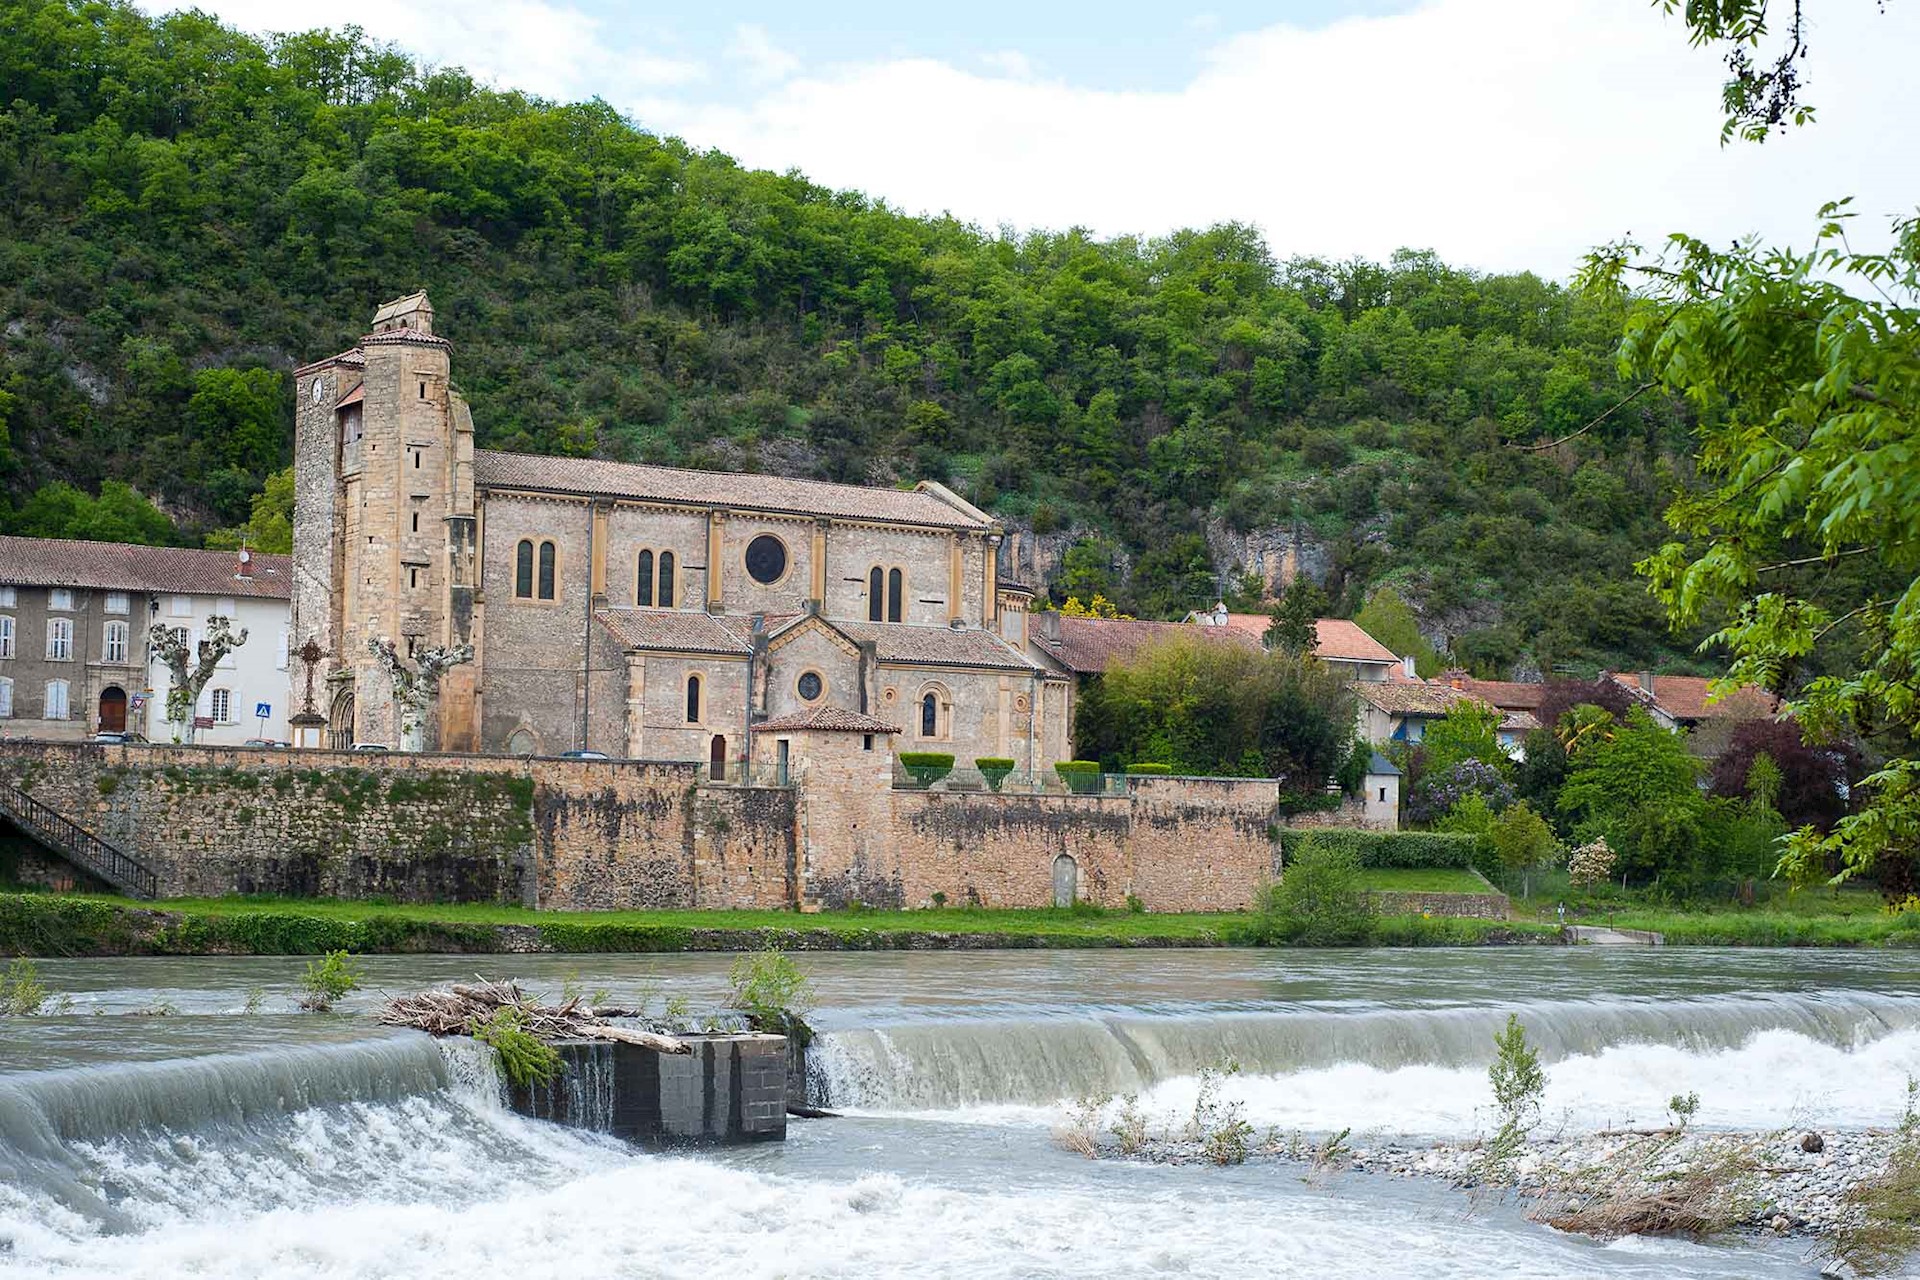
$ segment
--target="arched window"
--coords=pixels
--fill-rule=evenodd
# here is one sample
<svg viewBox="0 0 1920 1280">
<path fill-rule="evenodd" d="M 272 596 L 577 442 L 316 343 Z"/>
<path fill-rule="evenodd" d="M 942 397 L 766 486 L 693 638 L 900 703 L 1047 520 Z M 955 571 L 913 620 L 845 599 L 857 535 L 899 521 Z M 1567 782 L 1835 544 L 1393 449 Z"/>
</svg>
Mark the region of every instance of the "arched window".
<svg viewBox="0 0 1920 1280">
<path fill-rule="evenodd" d="M 686 722 L 695 725 L 701 721 L 702 701 L 702 678 L 697 675 L 690 675 L 686 680 L 685 700 Z"/>
<path fill-rule="evenodd" d="M 661 608 L 673 608 L 675 601 L 675 577 L 676 565 L 674 553 L 662 550 L 658 559 L 658 579 L 657 602 Z"/>
<path fill-rule="evenodd" d="M 514 595 L 518 598 L 529 598 L 533 597 L 534 573 L 534 546 L 531 540 L 522 540 L 517 544 Z"/>
<path fill-rule="evenodd" d="M 882 621 L 884 616 L 884 570 L 877 565 L 871 571 L 869 577 L 869 621 L 876 622 Z"/>
<path fill-rule="evenodd" d="M 534 734 L 524 727 L 518 727 L 509 736 L 506 743 L 507 754 L 517 756 L 528 756 L 537 754 L 538 743 Z"/>
<path fill-rule="evenodd" d="M 653 602 L 654 588 L 654 554 L 649 550 L 642 550 L 637 557 L 635 602 L 637 606 L 651 606 Z"/>
<path fill-rule="evenodd" d="M 556 596 L 556 547 L 552 541 L 543 541 L 539 548 L 538 598 L 542 600 L 554 600 Z"/>
<path fill-rule="evenodd" d="M 924 695 L 921 702 L 920 725 L 920 736 L 926 738 L 938 737 L 939 715 L 939 700 L 937 694 L 930 691 Z"/>
<path fill-rule="evenodd" d="M 892 568 L 888 575 L 888 611 L 887 621 L 895 623 L 903 622 L 904 613 L 904 574 L 900 568 Z"/>
</svg>

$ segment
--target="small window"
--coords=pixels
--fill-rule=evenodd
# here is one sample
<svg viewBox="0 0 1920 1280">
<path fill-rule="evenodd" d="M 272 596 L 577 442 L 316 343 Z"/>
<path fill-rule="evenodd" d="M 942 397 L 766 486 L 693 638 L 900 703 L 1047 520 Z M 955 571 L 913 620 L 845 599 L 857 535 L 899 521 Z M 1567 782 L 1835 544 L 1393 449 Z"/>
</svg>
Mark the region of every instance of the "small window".
<svg viewBox="0 0 1920 1280">
<path fill-rule="evenodd" d="M 818 672 L 809 670 L 801 673 L 796 683 L 796 691 L 801 699 L 808 702 L 818 701 L 824 691 L 824 681 Z"/>
<path fill-rule="evenodd" d="M 686 722 L 690 724 L 697 724 L 701 722 L 702 700 L 702 678 L 697 675 L 692 675 L 687 678 L 685 693 Z"/>
<path fill-rule="evenodd" d="M 423 450 L 415 449 L 412 453 L 414 469 L 421 469 L 422 465 Z"/>
<path fill-rule="evenodd" d="M 216 601 L 213 616 L 223 617 L 232 620 L 236 615 L 236 608 L 235 601 L 231 598 L 218 598 Z"/>
<path fill-rule="evenodd" d="M 72 611 L 74 607 L 73 594 L 71 588 L 51 588 L 49 594 L 49 606 L 50 610 L 67 611 Z"/>
<path fill-rule="evenodd" d="M 127 659 L 129 640 L 129 628 L 126 622 L 108 622 L 103 629 L 103 646 L 102 657 L 105 662 L 117 664 L 125 663 Z"/>
<path fill-rule="evenodd" d="M 421 380 L 418 384 L 418 399 L 423 400 L 427 399 L 427 383 Z"/>
<path fill-rule="evenodd" d="M 12 585 L 0 585 L 0 607 L 12 608 L 17 607 L 17 588 Z"/>
<path fill-rule="evenodd" d="M 649 550 L 642 550 L 637 556 L 636 579 L 636 605 L 641 607 L 652 606 L 654 597 L 654 553 Z"/>
<path fill-rule="evenodd" d="M 411 513 L 411 530 L 415 533 L 419 533 L 420 519 L 419 512 L 416 510 Z"/>
<path fill-rule="evenodd" d="M 46 657 L 50 660 L 70 660 L 72 656 L 73 623 L 71 619 L 48 619 Z"/>
<path fill-rule="evenodd" d="M 746 571 L 753 580 L 763 585 L 771 585 L 780 581 L 786 573 L 788 560 L 786 547 L 778 537 L 770 534 L 762 534 L 752 539 L 747 546 L 744 559 Z"/>
<path fill-rule="evenodd" d="M 409 589 L 417 589 L 419 584 L 418 579 L 418 568 L 415 566 L 409 566 L 408 570 L 409 578 Z"/>
<path fill-rule="evenodd" d="M 937 694 L 929 692 L 922 697 L 921 709 L 920 736 L 927 738 L 938 737 L 939 705 Z"/>
<path fill-rule="evenodd" d="M 550 601 L 556 599 L 556 544 L 551 541 L 543 541 L 539 548 L 538 599 Z"/>
<path fill-rule="evenodd" d="M 0 659 L 9 659 L 15 657 L 15 619 L 11 616 L 0 616 Z"/>
<path fill-rule="evenodd" d="M 105 598 L 104 611 L 109 614 L 127 614 L 129 610 L 129 597 L 127 592 L 108 592 Z"/>
<path fill-rule="evenodd" d="M 884 591 L 884 582 L 885 576 L 883 568 L 876 566 L 870 572 L 869 583 L 868 621 L 879 622 L 883 620 L 885 604 Z"/>
<path fill-rule="evenodd" d="M 278 634 L 278 640 L 276 656 L 276 668 L 285 671 L 289 665 L 289 632 L 283 628 Z"/>
<path fill-rule="evenodd" d="M 888 622 L 899 623 L 903 621 L 904 603 L 904 574 L 900 568 L 892 568 L 888 575 Z"/>
<path fill-rule="evenodd" d="M 675 581 L 676 563 L 674 554 L 669 551 L 662 551 L 659 557 L 657 602 L 661 608 L 673 608 L 675 600 Z"/>
<path fill-rule="evenodd" d="M 532 598 L 534 591 L 534 545 L 531 540 L 522 540 L 517 544 L 514 595 L 518 598 Z"/>
<path fill-rule="evenodd" d="M 0 677 L 0 718 L 10 718 L 13 714 L 13 682 L 11 678 Z"/>
<path fill-rule="evenodd" d="M 69 717 L 68 682 L 64 680 L 54 680 L 47 682 L 45 689 L 45 711 L 44 718 L 52 720 L 65 720 Z"/>
<path fill-rule="evenodd" d="M 874 746 L 874 735 L 867 734 L 863 736 L 863 751 L 872 751 Z"/>
<path fill-rule="evenodd" d="M 1387 788 L 1382 786 L 1378 789 L 1379 793 L 1379 801 L 1384 803 L 1387 799 Z"/>
<path fill-rule="evenodd" d="M 190 617 L 193 613 L 192 601 L 189 596 L 181 595 L 170 596 L 169 609 L 170 615 L 176 617 Z M 373 538 L 369 538 L 370 543 Z"/>
</svg>

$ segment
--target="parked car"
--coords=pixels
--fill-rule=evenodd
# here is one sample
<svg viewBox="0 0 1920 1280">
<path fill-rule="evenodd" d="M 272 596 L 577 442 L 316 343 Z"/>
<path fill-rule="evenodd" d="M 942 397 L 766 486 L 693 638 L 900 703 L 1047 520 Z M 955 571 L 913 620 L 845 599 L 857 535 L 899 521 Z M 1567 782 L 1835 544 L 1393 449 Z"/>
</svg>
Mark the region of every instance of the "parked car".
<svg viewBox="0 0 1920 1280">
<path fill-rule="evenodd" d="M 283 748 L 292 746 L 290 742 L 261 738 L 249 738 L 244 741 L 243 746 L 258 748 Z"/>
<path fill-rule="evenodd" d="M 390 752 L 390 747 L 385 744 L 365 742 L 355 742 L 350 749 L 357 752 Z"/>
<path fill-rule="evenodd" d="M 131 731 L 109 731 L 92 734 L 89 738 L 89 742 L 105 744 L 146 744 L 148 740 L 141 734 Z"/>
<path fill-rule="evenodd" d="M 610 756 L 602 751 L 575 749 L 562 752 L 559 758 L 566 759 L 595 760 L 609 760 Z"/>
</svg>

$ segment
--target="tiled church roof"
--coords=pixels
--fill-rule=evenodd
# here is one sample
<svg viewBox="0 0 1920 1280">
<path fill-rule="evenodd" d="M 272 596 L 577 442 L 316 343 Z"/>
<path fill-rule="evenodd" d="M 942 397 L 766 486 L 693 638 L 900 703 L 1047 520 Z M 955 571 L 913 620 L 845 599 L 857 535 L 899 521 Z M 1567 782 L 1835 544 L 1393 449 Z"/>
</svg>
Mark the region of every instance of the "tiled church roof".
<svg viewBox="0 0 1920 1280">
<path fill-rule="evenodd" d="M 622 646 L 628 649 L 646 649 L 746 657 L 752 650 L 745 635 L 746 619 L 724 619 L 694 611 L 627 608 L 612 608 L 595 612 L 594 616 Z"/>
<path fill-rule="evenodd" d="M 1130 660 L 1136 653 L 1152 645 L 1178 639 L 1228 644 L 1250 649 L 1258 648 L 1259 638 L 1233 628 L 1205 627 L 1179 622 L 1061 616 L 1047 619 L 1047 626 L 1057 622 L 1058 637 L 1046 635 L 1039 621 L 1034 622 L 1034 641 L 1075 674 L 1103 674 L 1110 666 Z"/>
<path fill-rule="evenodd" d="M 0 536 L 0 582 L 20 586 L 58 586 L 78 588 L 279 599 L 289 599 L 292 577 L 290 556 L 254 553 L 251 577 L 238 577 L 237 553 L 78 540 Z"/>
<path fill-rule="evenodd" d="M 710 507 L 879 521 L 945 529 L 986 530 L 992 522 L 925 489 L 902 491 L 765 475 L 721 473 L 589 459 L 546 456 L 479 450 L 474 455 L 475 484 L 482 488 L 526 489 L 573 494 L 590 494 Z"/>
<path fill-rule="evenodd" d="M 990 631 L 971 627 L 965 629 L 833 620 L 831 624 L 857 643 L 873 642 L 880 663 L 900 665 L 928 665 L 1000 669 L 1029 673 L 1039 670 L 1038 666 Z"/>
<path fill-rule="evenodd" d="M 754 732 L 821 731 L 869 734 L 896 734 L 902 732 L 899 728 L 866 714 L 832 706 L 821 706 L 772 718 L 752 726 Z"/>
</svg>

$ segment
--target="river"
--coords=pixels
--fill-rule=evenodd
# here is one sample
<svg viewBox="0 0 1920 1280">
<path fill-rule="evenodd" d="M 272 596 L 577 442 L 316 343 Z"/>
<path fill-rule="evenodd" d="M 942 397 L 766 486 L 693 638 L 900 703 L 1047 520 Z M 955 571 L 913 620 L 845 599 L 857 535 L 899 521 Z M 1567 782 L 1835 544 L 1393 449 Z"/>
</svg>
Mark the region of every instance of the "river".
<svg viewBox="0 0 1920 1280">
<path fill-rule="evenodd" d="M 1514 948 L 1410 952 L 1103 951 L 813 955 L 802 958 L 820 993 L 814 1087 L 844 1118 L 793 1123 L 787 1143 L 701 1155 L 650 1155 L 503 1110 L 482 1048 L 380 1029 L 365 1016 L 380 996 L 486 972 L 557 992 L 570 975 L 623 1001 L 681 995 L 699 1010 L 721 999 L 727 956 L 377 957 L 362 961 L 368 985 L 329 1016 L 294 1013 L 303 961 L 271 958 L 42 961 L 42 980 L 71 1004 L 54 1016 L 0 1021 L 0 1277 L 538 1277 L 778 1275 L 1477 1277 L 1486 1276 L 1811 1276 L 1803 1240 L 1595 1242 L 1562 1235 L 1442 1186 L 1355 1174 L 1307 1181 L 1294 1166 L 1172 1167 L 1083 1160 L 1051 1140 L 1065 1103 L 1094 1092 L 1135 1093 L 1154 1115 L 1191 1109 L 1199 1070 L 1231 1057 L 1242 1069 L 1227 1087 L 1260 1129 L 1457 1137 L 1485 1129 L 1491 1034 L 1515 1010 L 1544 1052 L 1547 1129 L 1657 1121 L 1673 1093 L 1698 1092 L 1702 1126 L 1885 1126 L 1899 1117 L 1907 1075 L 1920 1075 L 1920 968 L 1900 953 Z"/>
</svg>

